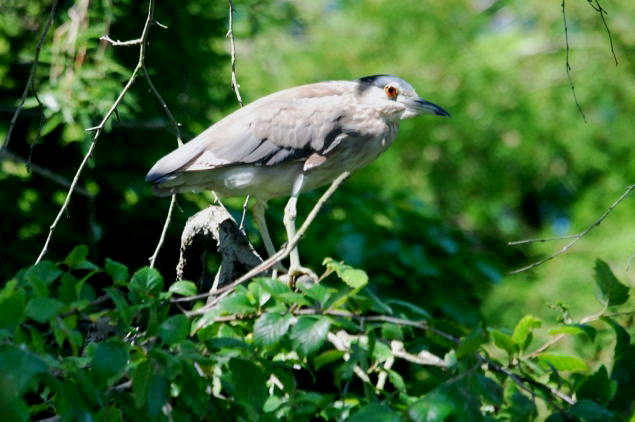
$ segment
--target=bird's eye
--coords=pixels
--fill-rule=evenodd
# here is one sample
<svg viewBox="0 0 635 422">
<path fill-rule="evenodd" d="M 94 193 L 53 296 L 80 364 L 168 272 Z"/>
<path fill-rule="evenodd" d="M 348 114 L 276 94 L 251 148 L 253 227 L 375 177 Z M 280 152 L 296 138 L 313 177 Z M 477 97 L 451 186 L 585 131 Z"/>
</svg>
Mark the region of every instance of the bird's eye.
<svg viewBox="0 0 635 422">
<path fill-rule="evenodd" d="M 399 93 L 398 89 L 396 86 L 392 85 L 386 85 L 384 88 L 385 94 L 390 98 L 395 98 Z"/>
</svg>

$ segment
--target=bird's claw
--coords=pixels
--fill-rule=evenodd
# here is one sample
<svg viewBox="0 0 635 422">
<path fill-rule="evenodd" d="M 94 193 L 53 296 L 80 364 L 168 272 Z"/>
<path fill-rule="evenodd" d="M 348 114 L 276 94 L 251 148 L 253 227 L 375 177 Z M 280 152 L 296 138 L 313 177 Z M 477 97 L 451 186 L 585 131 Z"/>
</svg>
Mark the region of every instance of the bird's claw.
<svg viewBox="0 0 635 422">
<path fill-rule="evenodd" d="M 295 286 L 299 282 L 306 281 L 312 283 L 318 282 L 319 277 L 311 269 L 301 266 L 292 266 L 282 278 L 285 281 L 290 285 Z"/>
</svg>

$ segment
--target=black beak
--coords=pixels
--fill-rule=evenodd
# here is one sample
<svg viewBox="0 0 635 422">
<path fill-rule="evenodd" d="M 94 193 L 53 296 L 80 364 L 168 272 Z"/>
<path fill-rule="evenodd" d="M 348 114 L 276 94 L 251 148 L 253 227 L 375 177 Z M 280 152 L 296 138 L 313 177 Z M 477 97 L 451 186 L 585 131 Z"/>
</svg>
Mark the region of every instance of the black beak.
<svg viewBox="0 0 635 422">
<path fill-rule="evenodd" d="M 451 117 L 450 113 L 441 107 L 437 105 L 423 99 L 418 99 L 414 101 L 416 109 L 420 111 L 421 114 L 432 114 L 447 117 Z"/>
</svg>

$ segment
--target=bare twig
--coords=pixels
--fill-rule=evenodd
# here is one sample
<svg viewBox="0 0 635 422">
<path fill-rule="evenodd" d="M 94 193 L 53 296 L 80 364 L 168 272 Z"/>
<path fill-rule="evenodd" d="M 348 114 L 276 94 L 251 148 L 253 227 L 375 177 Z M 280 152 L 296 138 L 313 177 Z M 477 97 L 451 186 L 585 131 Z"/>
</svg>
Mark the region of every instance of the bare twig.
<svg viewBox="0 0 635 422">
<path fill-rule="evenodd" d="M 6 149 L 0 149 L 0 157 L 5 157 L 9 160 L 22 163 L 30 167 L 30 170 L 39 175 L 67 188 L 71 186 L 71 182 L 69 180 L 46 168 L 35 164 L 24 158 Z M 89 192 L 85 189 L 81 187 L 76 187 L 76 192 L 90 199 L 94 198 L 94 195 Z"/>
<path fill-rule="evenodd" d="M 226 36 L 230 41 L 231 67 L 231 86 L 234 91 L 238 101 L 241 107 L 243 106 L 243 101 L 239 89 L 239 84 L 237 83 L 236 68 L 236 56 L 235 43 L 233 31 L 233 15 L 235 11 L 234 5 L 232 0 L 228 0 L 229 11 L 228 30 Z"/>
<path fill-rule="evenodd" d="M 39 57 L 43 43 L 53 22 L 59 0 L 55 0 L 52 5 L 48 18 L 37 42 L 33 61 L 27 81 L 26 85 L 14 114 L 10 122 L 7 134 L 2 149 L 7 149 L 9 145 L 14 127 L 23 108 L 27 96 L 33 86 L 33 82 L 39 61 Z M 37 101 L 41 105 L 38 97 Z"/>
<path fill-rule="evenodd" d="M 610 45 L 612 55 L 614 59 L 616 67 L 618 64 L 618 62 L 614 48 L 614 44 L 613 42 L 612 35 L 605 17 L 605 15 L 609 13 L 601 6 L 598 0 L 595 0 L 595 6 L 592 2 L 592 0 L 587 0 L 589 4 L 595 11 L 599 13 L 603 24 L 606 30 Z"/>
<path fill-rule="evenodd" d="M 100 36 L 100 40 L 105 41 L 109 43 L 114 46 L 129 46 L 138 45 L 142 43 L 142 38 L 133 39 L 133 40 L 124 41 L 114 40 L 109 37 L 109 35 L 105 35 L 101 37 Z"/>
<path fill-rule="evenodd" d="M 147 84 L 159 103 L 161 104 L 163 109 L 173 126 L 178 146 L 184 145 L 183 144 L 180 131 L 180 126 L 170 111 L 167 105 L 153 83 L 145 64 L 145 61 L 142 62 L 142 70 Z M 154 268 L 157 257 L 165 240 L 165 237 L 171 221 L 174 205 L 176 201 L 176 196 L 172 195 L 168 210 L 158 243 L 153 254 L 150 258 L 150 267 Z"/>
<path fill-rule="evenodd" d="M 619 198 L 612 203 L 603 214 L 584 230 L 578 234 L 565 238 L 569 238 L 573 239 L 555 253 L 547 257 L 526 266 L 510 272 L 510 274 L 515 274 L 532 269 L 549 261 L 565 253 L 579 241 L 583 237 L 596 227 L 600 225 L 608 216 L 630 193 L 635 188 L 635 184 L 633 185 L 627 186 L 626 190 L 621 194 Z M 518 244 L 534 242 L 547 241 L 552 240 L 552 238 L 547 238 L 545 239 L 529 239 L 522 241 L 516 241 L 509 244 Z M 558 238 L 553 238 L 553 240 L 558 240 Z"/>
<path fill-rule="evenodd" d="M 204 293 L 195 296 L 173 299 L 172 302 L 188 302 L 206 298 L 211 295 L 217 295 L 234 289 L 239 285 L 247 281 L 257 275 L 271 268 L 288 256 L 303 236 L 325 203 L 332 195 L 346 178 L 350 175 L 350 172 L 344 172 L 335 179 L 314 206 L 293 239 L 290 239 L 285 247 L 277 252 L 241 277 L 225 286 L 213 292 Z M 218 302 L 217 298 L 203 307 L 187 315 L 195 315 L 204 313 Z"/>
<path fill-rule="evenodd" d="M 151 23 L 154 9 L 154 0 L 149 0 L 147 17 L 142 31 L 138 62 L 131 75 L 128 81 L 116 99 L 99 124 L 92 128 L 86 130 L 95 130 L 92 141 L 79 166 L 72 181 L 64 202 L 57 215 L 50 227 L 49 232 L 43 247 L 35 263 L 40 262 L 46 253 L 54 232 L 62 216 L 66 211 L 69 205 L 72 195 L 74 192 L 80 176 L 93 152 L 105 125 L 115 111 L 134 82 L 139 72 L 142 68 L 145 57 L 146 45 L 146 41 Z"/>
<path fill-rule="evenodd" d="M 150 263 L 150 268 L 154 268 L 158 255 L 163 244 L 165 240 L 165 238 L 169 225 L 171 221 L 173 210 L 176 200 L 176 195 L 172 195 L 166 218 L 162 229 L 158 243 L 153 254 L 149 259 Z"/>
<path fill-rule="evenodd" d="M 562 14 L 564 27 L 565 39 L 565 62 L 566 72 L 570 86 L 576 106 L 585 123 L 588 123 L 585 115 L 578 100 L 574 85 L 573 80 L 571 73 L 572 67 L 571 69 L 569 58 L 570 49 L 568 33 L 568 28 L 566 15 L 566 11 L 565 0 L 562 0 L 561 6 L 562 8 Z"/>
</svg>

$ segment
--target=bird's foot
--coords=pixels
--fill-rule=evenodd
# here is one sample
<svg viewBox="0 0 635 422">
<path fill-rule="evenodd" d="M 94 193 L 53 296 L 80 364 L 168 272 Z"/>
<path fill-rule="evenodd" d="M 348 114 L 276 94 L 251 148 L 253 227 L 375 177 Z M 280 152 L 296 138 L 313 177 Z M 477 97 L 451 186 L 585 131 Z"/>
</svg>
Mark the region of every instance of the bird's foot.
<svg viewBox="0 0 635 422">
<path fill-rule="evenodd" d="M 319 278 L 311 269 L 301 266 L 291 266 L 285 275 L 280 278 L 286 282 L 293 287 L 299 282 L 308 282 L 313 283 L 317 282 Z"/>
</svg>

